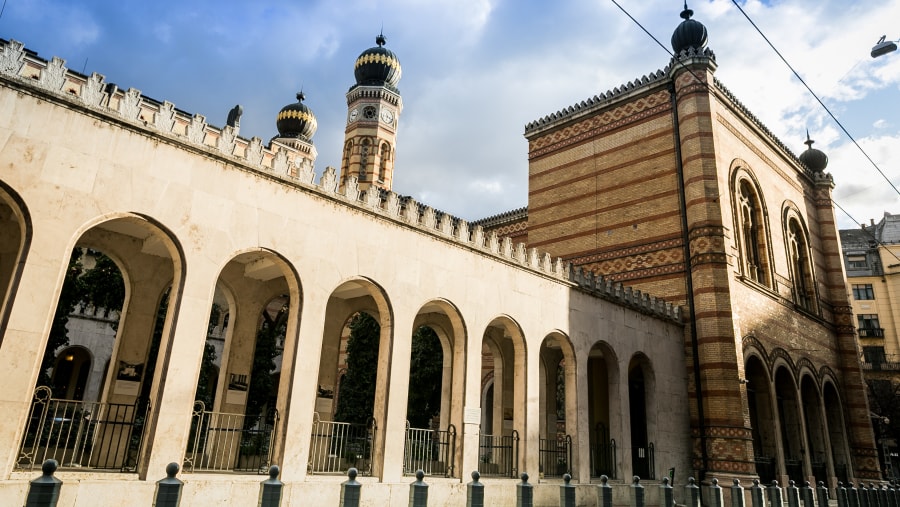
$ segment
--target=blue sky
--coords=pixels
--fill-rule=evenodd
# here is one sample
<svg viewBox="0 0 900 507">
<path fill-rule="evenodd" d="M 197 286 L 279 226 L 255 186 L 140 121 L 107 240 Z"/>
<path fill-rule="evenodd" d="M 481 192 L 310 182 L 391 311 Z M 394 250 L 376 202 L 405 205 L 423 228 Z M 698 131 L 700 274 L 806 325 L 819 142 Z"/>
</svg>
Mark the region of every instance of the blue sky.
<svg viewBox="0 0 900 507">
<path fill-rule="evenodd" d="M 121 88 L 136 87 L 149 97 L 173 102 L 180 109 L 205 115 L 212 125 L 223 125 L 230 107 L 243 105 L 241 136 L 269 139 L 275 135 L 275 115 L 302 87 L 318 120 L 316 170 L 339 165 L 346 110 L 345 93 L 353 83 L 353 62 L 382 29 L 404 69 L 399 86 L 404 102 L 397 145 L 394 190 L 471 221 L 527 204 L 527 145 L 522 134 L 527 123 L 665 66 L 670 58 L 609 0 L 390 0 L 136 1 L 8 0 L 0 21 L 0 37 L 18 39 L 45 58 L 60 56 L 72 70 L 101 73 Z M 741 5 L 891 179 L 900 187 L 900 51 L 873 61 L 868 52 L 881 35 L 900 39 L 900 0 L 848 2 L 844 0 L 746 0 Z M 802 152 L 806 129 L 830 158 L 829 170 L 837 182 L 835 199 L 854 219 L 837 211 L 841 228 L 882 216 L 885 211 L 900 213 L 900 197 L 846 138 L 729 0 L 692 0 L 689 5 L 709 32 L 709 46 L 717 54 L 717 77 L 795 153 Z M 667 47 L 682 7 L 682 0 L 618 0 L 621 4 Z"/>
</svg>

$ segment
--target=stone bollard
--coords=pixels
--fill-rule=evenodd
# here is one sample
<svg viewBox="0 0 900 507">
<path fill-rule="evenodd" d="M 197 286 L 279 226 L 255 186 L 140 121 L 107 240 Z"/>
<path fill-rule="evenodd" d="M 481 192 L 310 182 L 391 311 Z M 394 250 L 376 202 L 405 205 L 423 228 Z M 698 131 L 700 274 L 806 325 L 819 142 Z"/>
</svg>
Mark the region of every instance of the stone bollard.
<svg viewBox="0 0 900 507">
<path fill-rule="evenodd" d="M 815 498 L 815 491 L 811 486 L 809 481 L 805 481 L 804 486 L 800 488 L 800 497 L 803 507 L 816 507 Z M 826 504 L 822 507 L 827 507 L 827 502 Z"/>
<path fill-rule="evenodd" d="M 166 466 L 166 471 L 167 477 L 158 481 L 156 491 L 153 507 L 178 507 L 180 503 L 183 482 L 175 477 L 179 470 L 179 465 L 173 462 Z"/>
<path fill-rule="evenodd" d="M 719 486 L 717 478 L 712 478 L 709 490 L 709 507 L 723 507 L 724 503 L 723 494 L 723 489 Z"/>
<path fill-rule="evenodd" d="M 467 500 L 466 507 L 485 507 L 484 498 L 484 485 L 479 482 L 480 474 L 477 470 L 471 473 L 472 481 L 467 486 Z"/>
<path fill-rule="evenodd" d="M 283 483 L 278 478 L 281 469 L 276 465 L 272 465 L 269 469 L 269 479 L 262 482 L 260 486 L 260 491 L 258 507 L 280 507 L 282 498 Z"/>
<path fill-rule="evenodd" d="M 744 489 L 741 485 L 739 479 L 733 479 L 733 484 L 730 489 L 731 489 L 731 507 L 745 507 L 745 500 Z"/>
<path fill-rule="evenodd" d="M 26 499 L 25 507 L 56 507 L 59 499 L 62 481 L 52 476 L 58 468 L 58 461 L 51 459 L 43 461 L 42 468 L 42 475 L 34 480 L 30 481 Z"/>
<path fill-rule="evenodd" d="M 637 476 L 633 476 L 631 488 L 631 500 L 630 507 L 645 507 L 645 494 L 643 485 L 640 484 L 640 478 Z"/>
<path fill-rule="evenodd" d="M 836 489 L 836 496 L 838 507 L 849 507 L 849 504 L 847 488 L 845 486 L 842 482 L 838 481 Z M 824 487 L 824 483 L 820 481 L 820 488 Z"/>
<path fill-rule="evenodd" d="M 767 489 L 769 496 L 769 502 L 772 507 L 781 507 L 783 504 L 783 500 L 782 489 L 778 484 L 777 480 L 773 480 L 771 485 Z"/>
<path fill-rule="evenodd" d="M 689 476 L 688 483 L 685 487 L 685 507 L 700 507 L 701 503 L 700 488 L 696 484 L 695 478 Z"/>
<path fill-rule="evenodd" d="M 887 487 L 886 485 L 882 484 L 876 491 L 878 496 L 881 507 L 891 507 Z"/>
<path fill-rule="evenodd" d="M 816 502 L 818 506 L 823 507 L 828 507 L 829 503 L 829 493 L 828 489 L 823 481 L 819 481 L 815 491 L 816 497 Z M 839 507 L 845 507 L 844 505 Z M 837 486 L 840 487 L 840 484 Z"/>
<path fill-rule="evenodd" d="M 761 485 L 758 479 L 753 479 L 753 484 L 750 489 L 751 501 L 752 507 L 766 507 L 765 492 L 765 487 Z"/>
<path fill-rule="evenodd" d="M 861 482 L 857 482 L 858 488 L 856 488 L 856 492 L 859 499 L 859 507 L 876 507 L 873 505 L 869 505 L 869 490 L 867 489 L 865 484 Z"/>
<path fill-rule="evenodd" d="M 517 498 L 516 507 L 533 507 L 533 486 L 527 482 L 529 477 L 527 473 L 521 473 L 521 482 L 517 484 Z"/>
<path fill-rule="evenodd" d="M 608 483 L 608 477 L 605 475 L 601 475 L 600 481 L 600 485 L 598 487 L 598 493 L 599 507 L 613 507 L 613 494 L 612 487 Z"/>
<path fill-rule="evenodd" d="M 800 507 L 799 487 L 797 488 L 794 480 L 790 480 L 787 489 L 788 507 Z"/>
<path fill-rule="evenodd" d="M 891 499 L 891 503 L 892 507 L 900 507 L 900 489 L 892 480 L 889 490 L 889 496 Z"/>
<path fill-rule="evenodd" d="M 416 480 L 410 486 L 409 507 L 427 507 L 428 499 L 428 485 L 423 480 L 425 475 L 423 470 L 419 469 L 416 473 Z"/>
<path fill-rule="evenodd" d="M 564 484 L 560 486 L 560 507 L 576 507 L 576 489 L 574 485 L 570 484 L 571 479 L 571 475 L 567 473 L 563 475 Z"/>
<path fill-rule="evenodd" d="M 848 507 L 862 507 L 861 500 L 858 488 L 856 488 L 853 482 L 849 482 L 850 487 L 847 492 L 848 494 Z"/>
<path fill-rule="evenodd" d="M 669 477 L 664 477 L 660 486 L 660 494 L 659 492 L 660 500 L 660 507 L 675 507 L 674 488 L 670 485 L 670 481 Z"/>
<path fill-rule="evenodd" d="M 362 484 L 355 480 L 359 471 L 355 468 L 350 468 L 348 471 L 348 480 L 342 483 L 341 484 L 341 490 L 339 507 L 359 507 L 360 502 L 361 490 Z"/>
</svg>

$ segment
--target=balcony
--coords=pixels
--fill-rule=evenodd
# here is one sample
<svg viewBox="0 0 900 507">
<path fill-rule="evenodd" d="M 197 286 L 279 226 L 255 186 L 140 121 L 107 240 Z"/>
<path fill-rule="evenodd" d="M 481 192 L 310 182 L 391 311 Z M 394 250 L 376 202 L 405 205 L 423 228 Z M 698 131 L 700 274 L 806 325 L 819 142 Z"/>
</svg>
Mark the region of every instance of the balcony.
<svg viewBox="0 0 900 507">
<path fill-rule="evenodd" d="M 884 328 L 865 328 L 863 327 L 858 329 L 858 334 L 860 338 L 884 338 Z"/>
<path fill-rule="evenodd" d="M 895 355 L 891 354 L 884 357 L 879 357 L 867 359 L 863 358 L 860 364 L 863 370 L 868 371 L 900 371 L 900 355 Z"/>
</svg>

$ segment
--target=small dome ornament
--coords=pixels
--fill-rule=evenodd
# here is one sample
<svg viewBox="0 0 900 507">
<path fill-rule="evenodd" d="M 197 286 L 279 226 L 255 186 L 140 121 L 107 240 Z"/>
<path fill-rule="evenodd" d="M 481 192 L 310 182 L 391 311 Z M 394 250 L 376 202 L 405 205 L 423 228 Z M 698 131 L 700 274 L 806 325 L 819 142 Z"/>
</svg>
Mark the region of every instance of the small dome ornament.
<svg viewBox="0 0 900 507">
<path fill-rule="evenodd" d="M 676 27 L 671 39 L 671 45 L 676 56 L 685 50 L 692 48 L 696 51 L 699 52 L 706 48 L 708 36 L 706 27 L 701 23 L 690 18 L 695 14 L 688 7 L 685 0 L 683 12 L 679 16 L 684 20 Z"/>
<path fill-rule="evenodd" d="M 281 109 L 277 116 L 276 126 L 279 133 L 279 137 L 286 138 L 297 138 L 306 141 L 310 141 L 317 129 L 317 120 L 311 109 L 301 102 L 306 98 L 302 91 L 296 94 L 297 103 L 290 104 Z"/>
<path fill-rule="evenodd" d="M 382 33 L 376 37 L 376 46 L 363 51 L 355 62 L 354 73 L 357 85 L 370 86 L 385 86 L 395 90 L 402 74 L 400 62 L 393 52 L 384 47 L 386 39 Z"/>
<path fill-rule="evenodd" d="M 805 141 L 807 148 L 798 158 L 810 171 L 817 172 L 823 172 L 827 166 L 828 162 L 828 158 L 826 154 L 819 150 L 812 147 L 814 141 L 811 139 L 807 130 L 807 141 Z"/>
</svg>

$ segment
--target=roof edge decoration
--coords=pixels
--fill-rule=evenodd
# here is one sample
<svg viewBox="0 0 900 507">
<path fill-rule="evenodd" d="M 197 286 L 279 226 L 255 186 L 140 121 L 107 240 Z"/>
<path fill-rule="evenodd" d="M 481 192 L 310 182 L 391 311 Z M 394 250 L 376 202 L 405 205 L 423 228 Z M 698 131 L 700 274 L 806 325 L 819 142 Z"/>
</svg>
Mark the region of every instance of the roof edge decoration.
<svg viewBox="0 0 900 507">
<path fill-rule="evenodd" d="M 489 227 L 501 225 L 505 223 L 527 218 L 527 206 L 511 210 L 487 217 L 471 222 L 472 225 L 490 226 Z"/>
<path fill-rule="evenodd" d="M 640 78 L 599 94 L 539 119 L 528 123 L 525 127 L 525 134 L 527 135 L 544 127 L 550 126 L 580 113 L 585 113 L 604 106 L 640 88 L 658 82 L 666 81 L 668 78 L 669 66 L 644 76 Z"/>
<path fill-rule="evenodd" d="M 44 99 L 91 114 L 135 131 L 148 132 L 160 139 L 280 181 L 294 187 L 415 229 L 423 233 L 449 241 L 497 260 L 583 289 L 592 287 L 586 278 L 571 278 L 570 267 L 559 258 L 552 259 L 549 254 L 499 236 L 495 232 L 485 233 L 481 225 L 475 225 L 393 192 L 360 192 L 357 177 L 352 175 L 341 192 L 336 168 L 327 167 L 316 184 L 313 166 L 298 155 L 301 150 L 274 140 L 264 147 L 259 137 L 241 138 L 233 126 L 220 128 L 207 124 L 205 116 L 179 110 L 169 101 L 162 102 L 143 96 L 139 90 L 132 88 L 123 91 L 96 72 L 89 76 L 68 70 L 63 59 L 44 60 L 19 41 L 0 39 L 0 81 L 12 88 L 42 95 Z M 682 323 L 682 308 L 616 284 L 589 289 L 590 293 L 665 320 Z"/>
</svg>

